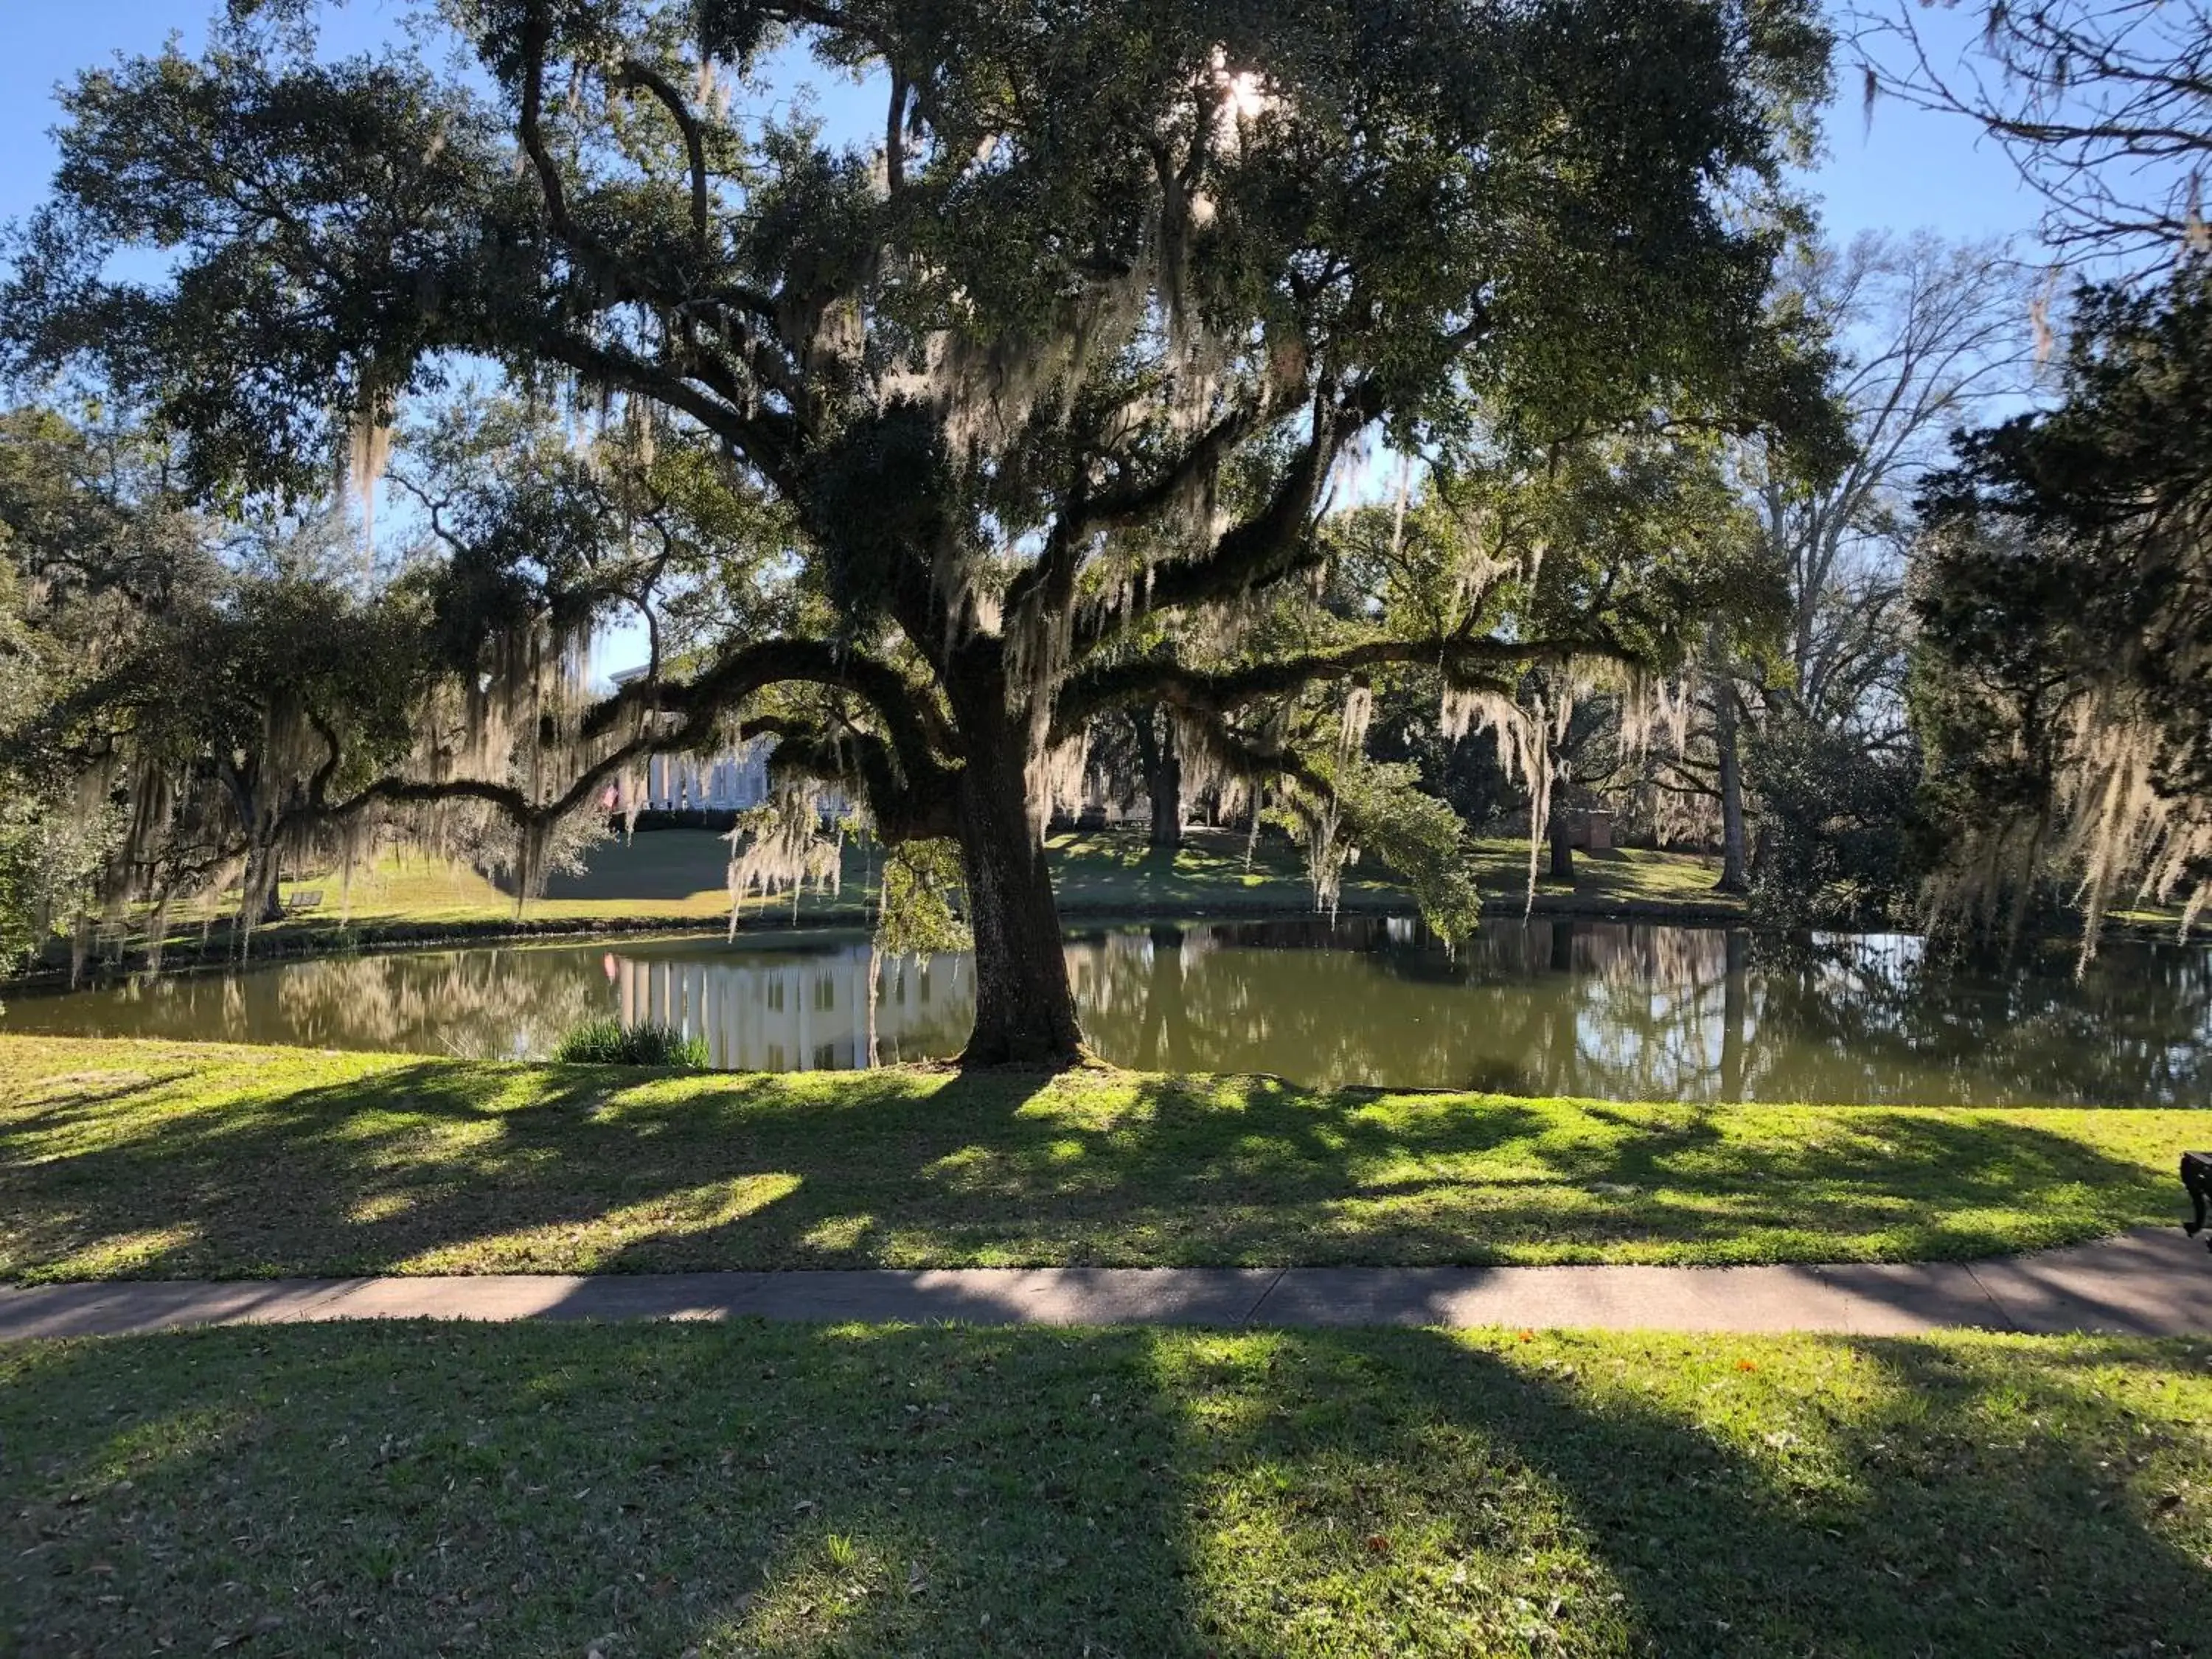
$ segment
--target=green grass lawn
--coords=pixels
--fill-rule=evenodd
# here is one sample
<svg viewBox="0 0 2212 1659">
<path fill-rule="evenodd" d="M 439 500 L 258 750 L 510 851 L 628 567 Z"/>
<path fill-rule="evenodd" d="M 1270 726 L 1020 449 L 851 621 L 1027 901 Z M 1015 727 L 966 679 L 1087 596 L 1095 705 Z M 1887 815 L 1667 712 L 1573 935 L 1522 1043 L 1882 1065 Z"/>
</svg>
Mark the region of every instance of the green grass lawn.
<svg viewBox="0 0 2212 1659">
<path fill-rule="evenodd" d="M 2193 1111 L 1636 1105 L 1500 1097 L 1310 1092 L 1265 1079 L 1168 1078 L 1131 1073 L 686 1075 L 289 1049 L 0 1037 L 0 1277 L 13 1279 L 1018 1264 L 1255 1264 L 1892 1260 L 1967 1257 L 2085 1240 L 2175 1213 L 2174 1152 L 2203 1137 Z"/>
<path fill-rule="evenodd" d="M 1297 851 L 1280 841 L 1263 841 L 1249 859 L 1243 834 L 1194 830 L 1173 857 L 1151 849 L 1140 831 L 1114 830 L 1054 836 L 1050 845 L 1057 891 L 1064 910 L 1099 912 L 1190 912 L 1225 908 L 1310 908 L 1313 892 Z M 1547 913 L 1635 914 L 1693 910 L 1717 920 L 1741 915 L 1742 901 L 1711 891 L 1718 865 L 1691 855 L 1629 849 L 1576 854 L 1574 883 L 1539 882 L 1536 905 Z M 1491 908 L 1518 914 L 1526 901 L 1528 849 L 1526 842 L 1494 837 L 1477 843 L 1478 878 Z M 1340 900 L 1344 909 L 1407 908 L 1410 895 L 1389 871 L 1370 865 L 1356 865 L 1346 874 Z"/>
<path fill-rule="evenodd" d="M 1054 835 L 1048 846 L 1060 904 L 1066 914 L 1129 915 L 1303 912 L 1312 908 L 1312 890 L 1297 851 L 1279 839 L 1263 840 L 1249 857 L 1243 833 L 1194 829 L 1184 848 L 1170 855 L 1152 850 L 1139 828 Z M 709 830 L 661 830 L 601 844 L 581 874 L 556 877 L 521 916 L 526 926 L 550 928 L 703 924 L 727 919 L 727 842 Z M 283 884 L 286 896 L 317 896 L 315 907 L 256 931 L 263 949 L 312 945 L 345 921 L 360 935 L 508 931 L 518 921 L 514 897 L 470 867 L 391 854 L 356 873 L 348 892 L 337 872 L 312 872 Z M 1577 856 L 1574 883 L 1540 882 L 1535 904 L 1545 914 L 1626 915 L 1725 921 L 1742 915 L 1742 901 L 1711 892 L 1717 866 L 1692 855 L 1622 849 Z M 745 902 L 748 926 L 793 919 L 803 924 L 862 921 L 872 901 L 881 854 L 848 848 L 839 893 Z M 1477 843 L 1480 880 L 1492 910 L 1518 914 L 1526 897 L 1527 844 L 1494 838 Z M 1410 908 L 1411 895 L 1389 872 L 1370 865 L 1347 872 L 1340 901 L 1346 910 Z M 218 907 L 179 911 L 172 915 L 172 945 L 190 945 L 210 927 L 227 930 L 229 912 Z"/>
<path fill-rule="evenodd" d="M 647 919 L 678 922 L 726 920 L 731 906 L 726 884 L 729 843 L 708 830 L 669 830 L 638 835 L 627 842 L 613 838 L 594 848 L 583 873 L 552 877 L 544 896 L 531 902 L 523 913 L 531 921 L 611 923 Z M 338 872 L 313 873 L 284 884 L 288 896 L 310 890 L 322 894 L 316 910 L 279 925 L 287 927 L 330 924 L 343 908 L 353 923 L 504 923 L 515 919 L 514 897 L 471 867 L 389 852 L 369 867 L 356 872 L 349 895 L 343 896 Z M 866 901 L 868 865 L 856 852 L 847 862 L 850 883 L 843 895 L 802 895 L 802 916 L 860 915 Z M 789 914 L 789 898 L 770 904 L 756 897 L 747 902 L 749 911 Z"/>
<path fill-rule="evenodd" d="M 1396 1332 L 1232 1334 L 834 1328 L 352 1326 L 228 1330 L 0 1350 L 0 1650 L 27 1655 L 243 1652 L 295 1655 L 906 1656 L 2142 1655 L 2202 1652 L 2212 1622 L 2212 1350 L 2199 1343 L 1974 1337 L 1896 1340 Z"/>
</svg>

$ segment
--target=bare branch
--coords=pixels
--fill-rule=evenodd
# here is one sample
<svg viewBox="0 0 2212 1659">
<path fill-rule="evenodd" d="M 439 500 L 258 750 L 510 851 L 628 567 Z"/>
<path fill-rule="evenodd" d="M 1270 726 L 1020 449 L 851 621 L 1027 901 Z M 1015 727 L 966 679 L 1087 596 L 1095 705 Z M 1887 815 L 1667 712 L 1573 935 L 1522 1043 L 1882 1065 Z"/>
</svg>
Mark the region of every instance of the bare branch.
<svg viewBox="0 0 2212 1659">
<path fill-rule="evenodd" d="M 2212 128 L 2204 117 L 2212 100 L 2212 17 L 2203 6 L 2140 0 L 2050 0 L 2036 5 L 1990 4 L 1980 44 L 1947 67 L 1930 47 L 1935 39 L 1911 0 L 1874 0 L 1846 18 L 1868 86 L 1869 117 L 1880 96 L 1974 121 L 1996 140 L 2021 177 L 2045 201 L 2044 240 L 2069 260 L 2125 258 L 2207 245 L 2198 198 L 2201 173 L 2212 152 Z"/>
</svg>

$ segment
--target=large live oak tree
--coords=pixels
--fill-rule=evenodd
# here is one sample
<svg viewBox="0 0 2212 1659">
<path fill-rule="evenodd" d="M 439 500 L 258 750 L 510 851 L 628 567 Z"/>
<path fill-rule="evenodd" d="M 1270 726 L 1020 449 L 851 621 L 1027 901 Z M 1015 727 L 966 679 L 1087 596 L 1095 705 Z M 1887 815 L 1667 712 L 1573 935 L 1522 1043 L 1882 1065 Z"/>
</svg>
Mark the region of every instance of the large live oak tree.
<svg viewBox="0 0 2212 1659">
<path fill-rule="evenodd" d="M 1333 787 L 1268 718 L 1285 696 L 1396 663 L 1433 664 L 1449 686 L 1556 656 L 1626 652 L 1596 613 L 1554 639 L 1353 618 L 1313 651 L 1196 666 L 1180 646 L 1310 580 L 1327 547 L 1313 528 L 1358 447 L 1382 434 L 1409 451 L 1434 437 L 1535 447 L 1638 421 L 1783 428 L 1817 404 L 1818 365 L 1765 320 L 1780 167 L 1826 87 L 1825 37 L 1794 0 L 453 0 L 440 15 L 475 55 L 466 74 L 404 52 L 333 64 L 314 58 L 306 2 L 236 7 L 204 59 L 144 58 L 84 76 L 68 95 L 55 201 L 22 231 L 0 319 L 19 369 L 83 361 L 177 427 L 200 486 L 228 495 L 319 488 L 333 451 L 468 362 L 495 361 L 517 384 L 622 399 L 720 447 L 732 491 L 767 502 L 789 527 L 801 605 L 684 653 L 582 714 L 556 786 L 526 788 L 509 775 L 396 775 L 331 809 L 459 791 L 540 823 L 573 810 L 644 752 L 751 730 L 774 732 L 784 762 L 857 782 L 885 840 L 957 839 L 975 936 L 978 1002 L 970 1063 L 1072 1057 L 1080 1041 L 1037 824 L 1054 750 L 1113 707 L 1166 708 L 1212 762 L 1313 799 Z M 776 85 L 810 54 L 882 100 L 874 141 L 841 148 L 785 108 Z"/>
</svg>

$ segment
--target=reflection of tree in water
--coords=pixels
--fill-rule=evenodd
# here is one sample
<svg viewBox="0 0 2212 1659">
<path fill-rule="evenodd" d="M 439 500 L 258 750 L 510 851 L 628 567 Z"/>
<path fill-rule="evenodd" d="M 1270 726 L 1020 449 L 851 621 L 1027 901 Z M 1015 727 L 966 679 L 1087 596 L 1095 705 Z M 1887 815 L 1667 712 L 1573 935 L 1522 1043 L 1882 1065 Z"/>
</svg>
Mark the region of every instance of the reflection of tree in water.
<svg viewBox="0 0 2212 1659">
<path fill-rule="evenodd" d="M 1930 960 L 1912 939 L 1842 938 L 1795 945 L 1738 932 L 1544 920 L 1491 926 L 1450 957 L 1402 921 L 1228 924 L 1099 934 L 1071 946 L 1089 1032 L 1106 1058 L 1144 1069 L 1267 1070 L 1313 1083 L 1369 1082 L 1645 1099 L 2136 1103 L 2197 1099 L 2208 1079 L 2204 1041 L 2212 1017 L 2212 953 L 2166 945 L 2118 946 L 2077 985 L 2063 951 L 2012 968 Z"/>
<path fill-rule="evenodd" d="M 1103 928 L 1069 941 L 1071 972 L 1092 1042 L 1107 1060 L 1143 1069 L 1273 1073 L 1304 1082 L 1461 1087 L 1641 1099 L 2090 1103 L 2195 1103 L 2211 1082 L 2212 952 L 2165 945 L 2114 942 L 2077 983 L 2063 946 L 2012 965 L 1931 957 L 1914 939 L 1842 936 L 1792 939 L 1711 930 L 1544 920 L 1492 925 L 1450 955 L 1404 920 L 1310 920 Z M 495 1054 L 544 1054 L 569 1026 L 598 1013 L 666 1022 L 707 1036 L 716 1064 L 740 1069 L 847 1068 L 866 1058 L 867 947 L 860 943 L 750 951 L 690 944 L 465 951 L 313 963 L 10 1002 L 5 1024 L 18 1030 Z M 973 1006 L 965 958 L 885 962 L 875 1013 L 885 1060 L 940 1058 L 958 1049 Z"/>
<path fill-rule="evenodd" d="M 1465 1080 L 1453 1067 L 1464 1042 L 1458 1028 L 1470 1008 L 1463 984 L 1464 965 L 1418 944 L 1402 923 L 1314 921 L 1166 927 L 1097 935 L 1071 945 L 1072 963 L 1087 1031 L 1104 1058 L 1145 1069 L 1269 1072 L 1313 1082 Z"/>
<path fill-rule="evenodd" d="M 677 946 L 500 948 L 286 963 L 228 975 L 188 975 L 63 995 L 19 997 L 8 1010 L 9 1027 L 62 1034 L 234 1041 L 494 1057 L 549 1055 L 562 1035 L 586 1019 L 615 1014 L 633 1024 L 650 1020 L 707 1036 L 714 1064 L 740 1070 L 851 1067 L 866 1058 L 867 949 L 864 945 L 769 951 Z M 957 1052 L 972 1021 L 974 993 L 967 961 L 945 956 L 927 963 L 896 957 L 883 963 L 878 1013 L 883 1056 L 890 1060 L 936 1058 Z"/>
<path fill-rule="evenodd" d="M 300 964 L 276 970 L 276 1000 L 292 1041 L 309 1044 L 452 1054 L 477 1059 L 548 1055 L 566 1030 L 610 1010 L 606 987 L 576 971 L 573 953 L 488 949 L 422 957 L 382 957 Z"/>
<path fill-rule="evenodd" d="M 1177 1068 L 1176 1055 L 1189 1050 L 1191 1014 L 1186 978 L 1191 966 L 1217 946 L 1218 930 L 1157 923 L 1140 933 L 1128 930 L 1095 933 L 1069 944 L 1071 976 L 1090 1040 L 1110 1058 L 1137 1069 L 1152 1071 Z"/>
<path fill-rule="evenodd" d="M 2014 963 L 1930 953 L 1918 939 L 1898 936 L 1818 936 L 1808 939 L 1759 940 L 1753 987 L 1771 1052 L 1787 1045 L 1796 1067 L 1815 1062 L 1823 1069 L 1862 1079 L 1863 1097 L 1963 1101 L 2102 1104 L 2197 1103 L 2212 1083 L 2212 951 L 2161 942 L 2113 941 L 2077 980 L 2071 945 L 2033 946 Z M 1756 1073 L 1747 1084 L 1754 1096 L 1774 1097 Z"/>
<path fill-rule="evenodd" d="M 1665 1096 L 1675 1078 L 1696 1079 L 1717 1064 L 1727 948 L 1724 936 L 1645 928 L 1582 928 L 1549 921 L 1491 927 L 1450 955 L 1402 920 L 1314 921 L 1294 923 L 1223 924 L 1102 934 L 1071 947 L 1088 1031 L 1106 1058 L 1141 1068 L 1275 1072 L 1302 1080 L 1482 1087 L 1530 1092 L 1583 1091 Z"/>
<path fill-rule="evenodd" d="M 288 963 L 227 975 L 186 975 L 60 996 L 22 998 L 10 1008 L 10 1026 L 64 1034 L 211 1040 L 486 1056 L 546 1054 L 564 1030 L 611 1006 L 603 977 L 586 974 L 578 952 L 483 949 L 437 953 L 363 957 Z"/>
</svg>

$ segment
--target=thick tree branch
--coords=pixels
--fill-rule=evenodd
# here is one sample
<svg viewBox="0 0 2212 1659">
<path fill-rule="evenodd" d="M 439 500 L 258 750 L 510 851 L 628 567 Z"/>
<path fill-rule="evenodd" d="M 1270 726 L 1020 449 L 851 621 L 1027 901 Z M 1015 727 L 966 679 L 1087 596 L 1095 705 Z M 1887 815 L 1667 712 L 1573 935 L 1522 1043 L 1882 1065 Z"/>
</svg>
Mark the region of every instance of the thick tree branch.
<svg viewBox="0 0 2212 1659">
<path fill-rule="evenodd" d="M 1174 462 L 1142 485 L 1090 497 L 1079 518 L 1078 534 L 1148 522 L 1218 468 L 1253 429 L 1260 413 L 1255 405 L 1240 405 L 1202 433 Z"/>
<path fill-rule="evenodd" d="M 1292 780 L 1318 799 L 1330 799 L 1335 792 L 1330 781 L 1299 756 L 1279 744 L 1263 743 L 1234 729 L 1217 711 L 1183 710 L 1187 724 L 1198 731 L 1199 739 L 1213 757 L 1243 779 L 1255 782 L 1269 778 Z"/>
<path fill-rule="evenodd" d="M 562 332 L 554 332 L 532 341 L 547 356 L 612 387 L 643 392 L 690 415 L 730 445 L 781 491 L 794 496 L 799 486 L 797 452 L 799 439 L 793 421 L 763 408 L 747 414 L 732 403 L 708 395 L 678 372 L 611 347 L 596 344 Z"/>
<path fill-rule="evenodd" d="M 522 45 L 523 72 L 518 132 L 519 139 L 538 179 L 550 226 L 561 238 L 588 246 L 588 239 L 580 238 L 568 215 L 564 186 L 556 164 L 544 140 L 542 127 L 543 82 L 550 31 L 547 0 L 532 0 L 526 11 Z"/>
<path fill-rule="evenodd" d="M 1050 612 L 1062 610 L 1073 602 L 1081 562 L 1081 549 L 1088 533 L 1084 524 L 1088 497 L 1087 481 L 1079 461 L 1076 477 L 1062 503 L 1037 562 L 1015 576 L 1005 598 L 1004 611 L 1008 617 L 1018 616 L 1034 601 Z"/>
<path fill-rule="evenodd" d="M 839 781 L 856 773 L 888 839 L 949 834 L 954 773 L 932 748 L 945 735 L 941 714 L 890 665 L 811 641 L 769 641 L 739 650 L 687 684 L 633 682 L 589 710 L 582 725 L 586 737 L 605 735 L 626 717 L 636 720 L 635 734 L 586 768 L 553 799 L 536 802 L 513 784 L 486 779 L 380 779 L 341 802 L 328 802 L 323 794 L 337 756 L 334 736 L 321 726 L 332 750 L 297 817 L 303 821 L 337 823 L 375 807 L 468 799 L 491 805 L 519 825 L 548 825 L 585 806 L 598 790 L 631 764 L 651 755 L 698 750 L 732 733 L 721 714 L 747 696 L 776 684 L 811 682 L 860 696 L 884 723 L 888 738 L 855 729 L 832 734 L 818 725 L 783 715 L 752 715 L 736 724 L 737 739 L 770 735 L 779 739 L 779 764 Z M 672 731 L 660 717 L 679 720 Z"/>
<path fill-rule="evenodd" d="M 746 349 L 745 366 L 758 383 L 790 395 L 797 380 L 763 339 L 761 326 L 731 326 L 738 313 L 773 331 L 778 311 L 771 296 L 740 284 L 719 283 L 702 295 L 651 283 L 608 250 L 571 212 L 557 161 L 545 142 L 542 125 L 543 85 L 550 31 L 546 0 L 532 0 L 526 13 L 519 138 L 540 184 L 549 228 L 585 264 L 605 302 L 630 299 L 687 319 L 708 306 L 721 318 L 724 331 Z M 759 407 L 736 386 L 718 384 L 719 398 L 705 395 L 690 380 L 718 381 L 704 361 L 692 365 L 690 374 L 557 329 L 530 331 L 526 343 L 567 366 L 612 385 L 645 392 L 690 416 L 731 444 L 787 494 L 793 487 L 796 440 L 789 419 Z M 631 58 L 619 70 L 618 84 L 642 86 L 666 106 L 684 131 L 690 165 L 690 211 L 696 245 L 703 258 L 708 250 L 709 205 L 702 132 L 678 90 L 647 64 Z M 696 340 L 686 332 L 690 356 L 703 357 Z"/>
<path fill-rule="evenodd" d="M 1181 708 L 1224 713 L 1262 698 L 1289 694 L 1308 684 L 1394 665 L 1430 665 L 1441 669 L 1451 683 L 1465 684 L 1503 666 L 1522 667 L 1608 652 L 1609 648 L 1581 640 L 1513 641 L 1455 638 L 1417 640 L 1385 639 L 1212 673 L 1192 671 L 1169 659 L 1148 658 L 1079 672 L 1065 685 L 1057 702 L 1052 741 L 1070 739 L 1087 720 L 1105 708 L 1130 703 L 1164 702 Z"/>
<path fill-rule="evenodd" d="M 887 847 L 920 840 L 957 838 L 958 830 L 951 773 L 945 771 L 916 781 L 901 766 L 887 744 L 870 733 L 848 731 L 835 733 L 805 723 L 780 718 L 766 718 L 747 724 L 777 738 L 775 767 L 832 783 L 844 783 L 857 775 L 871 811 L 875 835 Z"/>
<path fill-rule="evenodd" d="M 903 192 L 906 111 L 909 88 L 905 76 L 894 67 L 891 76 L 891 88 L 885 136 L 885 167 L 888 195 L 895 203 Z"/>
<path fill-rule="evenodd" d="M 626 716 L 647 719 L 657 714 L 675 714 L 690 720 L 708 719 L 774 684 L 807 683 L 842 690 L 863 698 L 881 720 L 901 764 L 919 779 L 941 769 L 952 744 L 941 712 L 929 696 L 888 664 L 825 641 L 803 639 L 761 641 L 728 653 L 690 681 L 678 683 L 634 681 L 587 711 L 581 728 L 587 738 L 613 731 Z"/>
<path fill-rule="evenodd" d="M 331 724 L 320 714 L 311 710 L 307 717 L 312 727 L 322 739 L 325 747 L 325 756 L 311 776 L 307 787 L 306 797 L 311 806 L 319 807 L 325 799 L 328 786 L 342 763 L 343 750 L 339 737 Z"/>
<path fill-rule="evenodd" d="M 1153 568 L 1147 589 L 1147 607 L 1158 612 L 1228 598 L 1287 573 L 1309 538 L 1310 522 L 1331 468 L 1346 444 L 1380 413 L 1381 392 L 1368 385 L 1338 400 L 1325 393 L 1314 401 L 1314 433 L 1261 511 L 1224 533 L 1204 554 L 1163 562 Z M 1078 656 L 1132 624 L 1132 611 L 1102 609 L 1076 629 L 1075 644 Z"/>
</svg>

